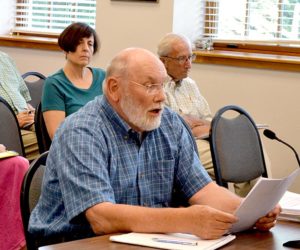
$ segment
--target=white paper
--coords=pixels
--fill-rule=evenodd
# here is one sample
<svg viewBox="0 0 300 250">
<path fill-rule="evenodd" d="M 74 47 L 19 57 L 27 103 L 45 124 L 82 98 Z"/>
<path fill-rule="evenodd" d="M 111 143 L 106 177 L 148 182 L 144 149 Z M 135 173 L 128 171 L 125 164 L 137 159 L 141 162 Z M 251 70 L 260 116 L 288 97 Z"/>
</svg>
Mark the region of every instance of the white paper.
<svg viewBox="0 0 300 250">
<path fill-rule="evenodd" d="M 185 234 L 157 234 L 135 233 L 126 234 L 111 236 L 110 239 L 112 241 L 123 243 L 138 245 L 158 248 L 162 249 L 183 250 L 213 250 L 218 248 L 222 246 L 235 239 L 236 236 L 232 235 L 227 235 L 215 240 L 203 240 L 193 235 Z M 188 245 L 177 243 L 168 243 L 168 241 L 172 242 L 182 242 L 188 244 L 192 245 Z M 165 242 L 157 242 L 156 239 L 160 239 Z"/>
<path fill-rule="evenodd" d="M 286 191 L 284 195 L 279 202 L 282 208 L 282 210 L 281 214 L 285 214 L 296 215 L 300 216 L 300 194 L 288 191 Z"/>
<path fill-rule="evenodd" d="M 264 216 L 273 209 L 280 200 L 288 188 L 300 172 L 300 169 L 297 169 L 291 174 L 287 177 L 282 179 L 274 179 L 260 178 L 252 189 L 243 201 L 237 210 L 235 214 L 240 220 L 234 224 L 230 232 L 233 233 L 245 230 L 251 228 L 259 218 Z"/>
<path fill-rule="evenodd" d="M 281 204 L 282 211 L 278 217 L 279 220 L 286 220 L 291 221 L 300 222 L 300 194 L 288 191 L 286 191 L 284 195 L 279 202 L 280 206 Z"/>
</svg>

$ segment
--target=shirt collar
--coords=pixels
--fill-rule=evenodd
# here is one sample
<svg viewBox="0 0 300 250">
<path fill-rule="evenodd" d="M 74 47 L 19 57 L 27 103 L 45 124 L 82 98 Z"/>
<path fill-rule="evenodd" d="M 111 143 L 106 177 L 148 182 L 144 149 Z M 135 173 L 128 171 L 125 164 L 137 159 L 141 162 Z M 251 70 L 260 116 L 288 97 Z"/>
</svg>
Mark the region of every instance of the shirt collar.
<svg viewBox="0 0 300 250">
<path fill-rule="evenodd" d="M 166 78 L 166 83 L 169 84 L 174 85 L 174 88 L 179 88 L 181 86 L 183 79 L 175 81 L 172 77 L 168 75 L 167 80 Z"/>
<path fill-rule="evenodd" d="M 106 115 L 112 122 L 114 124 L 120 128 L 122 130 L 128 132 L 131 128 L 119 115 L 111 105 L 108 101 L 104 94 L 102 98 L 100 104 L 103 110 Z"/>
</svg>

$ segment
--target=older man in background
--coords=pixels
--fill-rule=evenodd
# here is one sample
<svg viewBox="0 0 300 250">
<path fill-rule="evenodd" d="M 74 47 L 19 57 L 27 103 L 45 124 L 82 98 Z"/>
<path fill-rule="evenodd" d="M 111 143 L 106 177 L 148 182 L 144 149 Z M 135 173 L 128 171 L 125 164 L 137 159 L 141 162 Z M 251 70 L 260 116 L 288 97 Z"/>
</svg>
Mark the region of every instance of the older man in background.
<svg viewBox="0 0 300 250">
<path fill-rule="evenodd" d="M 207 101 L 202 95 L 195 81 L 189 77 L 189 72 L 191 68 L 194 57 L 190 40 L 183 35 L 172 33 L 167 33 L 161 40 L 158 45 L 158 54 L 161 60 L 164 64 L 168 74 L 168 78 L 165 83 L 166 101 L 167 106 L 168 106 L 182 116 L 189 126 L 196 140 L 197 145 L 201 161 L 203 165 L 211 177 L 214 179 L 214 171 L 209 142 L 207 139 L 209 135 L 210 123 L 213 117 Z M 254 183 L 254 181 L 237 184 L 234 184 L 235 191 L 238 195 L 243 197 L 247 195 Z"/>
</svg>

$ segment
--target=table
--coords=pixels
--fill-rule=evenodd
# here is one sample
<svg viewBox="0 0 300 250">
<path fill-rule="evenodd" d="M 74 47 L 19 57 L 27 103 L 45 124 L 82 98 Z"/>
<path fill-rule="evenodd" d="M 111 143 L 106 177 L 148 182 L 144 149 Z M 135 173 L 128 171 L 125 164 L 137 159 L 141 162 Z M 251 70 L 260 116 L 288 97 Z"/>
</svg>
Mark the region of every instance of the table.
<svg viewBox="0 0 300 250">
<path fill-rule="evenodd" d="M 274 250 L 284 249 L 289 250 L 293 248 L 286 248 L 282 246 L 283 243 L 290 240 L 300 240 L 300 224 L 296 222 L 279 221 L 275 227 L 269 232 L 260 232 L 256 231 L 244 232 L 236 234 L 237 238 L 233 241 L 219 249 L 226 250 L 247 250 L 270 249 L 276 249 Z M 76 249 L 93 250 L 105 249 L 110 250 L 128 250 L 149 249 L 153 249 L 153 248 L 110 242 L 109 239 L 109 235 L 103 235 L 105 236 L 100 236 L 58 244 L 41 247 L 38 249 L 43 250 L 72 250 Z"/>
</svg>

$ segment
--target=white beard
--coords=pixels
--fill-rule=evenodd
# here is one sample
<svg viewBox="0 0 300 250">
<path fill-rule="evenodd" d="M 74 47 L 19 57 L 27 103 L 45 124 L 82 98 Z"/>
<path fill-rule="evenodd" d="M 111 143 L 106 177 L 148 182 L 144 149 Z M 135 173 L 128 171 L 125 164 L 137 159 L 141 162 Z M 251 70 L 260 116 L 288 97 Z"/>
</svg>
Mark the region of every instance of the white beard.
<svg viewBox="0 0 300 250">
<path fill-rule="evenodd" d="M 155 129 L 159 127 L 161 122 L 161 115 L 158 117 L 147 117 L 147 111 L 145 111 L 130 93 L 126 90 L 123 97 L 120 102 L 120 106 L 125 115 L 128 117 L 130 123 L 131 123 L 143 131 L 150 131 Z M 149 110 L 156 108 L 163 108 L 163 103 L 162 103 L 152 108 L 149 108 Z"/>
</svg>

